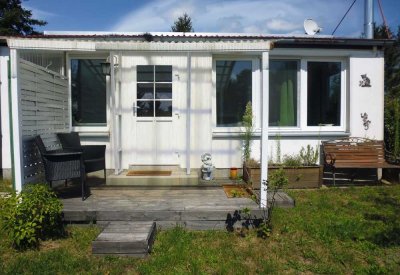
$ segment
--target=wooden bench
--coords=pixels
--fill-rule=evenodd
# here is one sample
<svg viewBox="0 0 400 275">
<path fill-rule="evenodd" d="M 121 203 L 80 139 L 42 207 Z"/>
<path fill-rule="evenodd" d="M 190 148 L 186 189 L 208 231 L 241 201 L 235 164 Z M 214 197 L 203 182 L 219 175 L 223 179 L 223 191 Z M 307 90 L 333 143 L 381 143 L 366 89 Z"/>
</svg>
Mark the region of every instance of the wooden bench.
<svg viewBox="0 0 400 275">
<path fill-rule="evenodd" d="M 373 140 L 362 138 L 345 138 L 336 140 L 326 141 L 322 143 L 323 147 L 324 162 L 324 166 L 332 169 L 333 178 L 333 182 L 335 185 L 335 169 L 338 168 L 354 169 L 389 168 L 400 168 L 400 166 L 398 165 L 388 163 L 385 158 L 385 149 L 384 142 L 379 140 Z"/>
</svg>

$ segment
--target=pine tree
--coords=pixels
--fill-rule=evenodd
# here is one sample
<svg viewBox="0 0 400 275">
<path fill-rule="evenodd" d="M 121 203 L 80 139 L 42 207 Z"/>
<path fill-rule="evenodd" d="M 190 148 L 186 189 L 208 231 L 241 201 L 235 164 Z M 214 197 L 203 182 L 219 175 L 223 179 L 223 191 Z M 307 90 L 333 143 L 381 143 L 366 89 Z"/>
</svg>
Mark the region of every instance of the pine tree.
<svg viewBox="0 0 400 275">
<path fill-rule="evenodd" d="M 42 20 L 33 19 L 31 11 L 23 8 L 21 5 L 21 0 L 0 0 L 0 35 L 30 35 L 39 34 L 41 33 L 34 30 L 34 26 L 43 26 L 47 24 L 47 22 Z"/>
<path fill-rule="evenodd" d="M 193 32 L 194 30 L 192 26 L 192 21 L 190 17 L 187 13 L 184 13 L 182 17 L 181 15 L 174 23 L 175 24 L 171 26 L 171 31 L 174 32 Z"/>
</svg>

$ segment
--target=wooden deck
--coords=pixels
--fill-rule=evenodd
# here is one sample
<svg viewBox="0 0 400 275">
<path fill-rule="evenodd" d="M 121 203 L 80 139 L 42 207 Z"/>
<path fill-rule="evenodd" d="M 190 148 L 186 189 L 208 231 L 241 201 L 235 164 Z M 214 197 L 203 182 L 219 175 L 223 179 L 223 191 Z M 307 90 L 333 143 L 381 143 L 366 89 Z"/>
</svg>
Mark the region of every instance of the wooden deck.
<svg viewBox="0 0 400 275">
<path fill-rule="evenodd" d="M 78 196 L 72 192 L 69 196 L 65 194 L 61 195 L 64 206 L 63 212 L 65 222 L 95 222 L 99 224 L 107 224 L 111 221 L 155 221 L 158 227 L 166 228 L 178 225 L 193 229 L 231 228 L 240 225 L 244 218 L 241 212 L 245 208 L 250 208 L 252 219 L 260 219 L 264 213 L 255 202 L 247 198 L 227 198 L 222 187 L 171 187 L 108 187 L 92 188 L 90 196 L 84 201 Z M 277 196 L 277 205 L 281 207 L 294 207 L 294 201 L 286 193 L 280 192 Z"/>
</svg>

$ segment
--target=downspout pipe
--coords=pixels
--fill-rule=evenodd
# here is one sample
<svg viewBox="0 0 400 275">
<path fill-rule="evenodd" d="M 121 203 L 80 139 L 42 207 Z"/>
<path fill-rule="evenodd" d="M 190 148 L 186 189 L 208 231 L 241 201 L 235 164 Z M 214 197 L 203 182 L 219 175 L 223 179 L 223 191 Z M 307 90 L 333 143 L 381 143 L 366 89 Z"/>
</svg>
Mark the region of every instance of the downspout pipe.
<svg viewBox="0 0 400 275">
<path fill-rule="evenodd" d="M 373 39 L 374 37 L 374 1 L 372 0 L 364 0 L 364 37 L 368 39 Z"/>
</svg>

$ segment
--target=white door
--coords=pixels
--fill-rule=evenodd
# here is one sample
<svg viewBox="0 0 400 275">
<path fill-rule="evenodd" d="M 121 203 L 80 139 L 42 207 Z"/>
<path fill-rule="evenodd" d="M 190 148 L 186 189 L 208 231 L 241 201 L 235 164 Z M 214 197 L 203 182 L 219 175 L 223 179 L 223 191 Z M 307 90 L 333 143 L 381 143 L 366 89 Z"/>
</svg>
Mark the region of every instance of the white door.
<svg viewBox="0 0 400 275">
<path fill-rule="evenodd" d="M 122 104 L 128 107 L 124 113 L 123 126 L 122 132 L 125 145 L 123 149 L 124 169 L 128 165 L 166 165 L 177 164 L 177 153 L 176 155 L 174 132 L 176 125 L 175 121 L 178 117 L 174 109 L 176 104 L 176 94 L 173 90 L 173 67 L 170 65 L 135 65 L 136 70 L 131 73 L 136 75 L 135 84 L 135 89 L 130 89 L 123 92 L 130 95 L 124 98 L 128 101 Z"/>
</svg>

